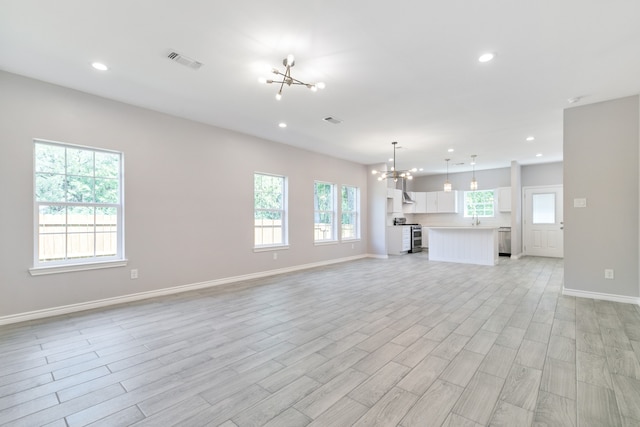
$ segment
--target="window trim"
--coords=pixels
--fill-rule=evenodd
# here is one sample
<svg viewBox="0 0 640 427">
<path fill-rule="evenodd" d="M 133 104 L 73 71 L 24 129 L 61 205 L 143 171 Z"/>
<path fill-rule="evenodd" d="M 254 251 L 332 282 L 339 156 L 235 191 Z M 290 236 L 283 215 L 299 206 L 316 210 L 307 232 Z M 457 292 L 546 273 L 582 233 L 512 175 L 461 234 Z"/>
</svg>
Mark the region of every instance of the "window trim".
<svg viewBox="0 0 640 427">
<path fill-rule="evenodd" d="M 341 184 L 340 195 L 340 241 L 349 242 L 357 241 L 361 239 L 361 211 L 360 188 L 356 186 L 343 184 L 342 186 Z M 354 217 L 355 224 L 354 237 L 347 237 L 346 239 L 343 235 L 343 225 L 342 218 L 345 213 L 342 209 L 343 205 L 343 190 L 347 188 L 351 188 L 355 190 L 355 200 L 356 207 L 355 211 L 347 211 L 347 213 L 352 214 Z"/>
<path fill-rule="evenodd" d="M 332 244 L 339 243 L 338 237 L 337 202 L 337 185 L 334 183 L 318 180 L 314 180 L 314 193 L 313 200 L 314 204 L 313 217 L 313 224 L 314 228 L 313 233 L 313 240 L 315 245 Z M 331 221 L 332 227 L 330 239 L 324 239 L 320 240 L 316 239 L 315 225 L 316 226 L 315 220 L 316 214 L 320 214 L 318 213 L 330 214 L 332 222 Z M 316 209 L 316 188 L 317 184 L 325 184 L 331 186 L 331 194 L 332 210 L 329 211 Z"/>
<path fill-rule="evenodd" d="M 287 249 L 289 245 L 288 208 L 288 177 L 284 175 L 255 171 L 253 173 L 253 242 L 253 251 L 258 252 L 274 250 Z M 283 180 L 282 191 L 282 209 L 280 211 L 282 215 L 282 243 L 274 244 L 266 244 L 256 245 L 255 236 L 255 214 L 256 210 L 255 199 L 255 179 L 256 175 L 260 175 L 280 178 Z"/>
<path fill-rule="evenodd" d="M 128 261 L 125 255 L 125 226 L 124 161 L 124 153 L 120 151 L 42 139 L 33 138 L 33 167 L 32 171 L 33 183 L 33 263 L 29 271 L 32 276 L 48 274 L 126 266 Z M 102 153 L 115 154 L 119 156 L 118 188 L 119 196 L 119 203 L 98 203 L 94 202 L 86 203 L 79 202 L 37 201 L 36 158 L 36 148 L 37 144 L 55 146 L 64 148 L 90 151 L 94 153 Z M 40 261 L 39 256 L 40 237 L 39 228 L 39 208 L 43 205 L 56 205 L 68 207 L 79 206 L 116 208 L 117 225 L 116 230 L 117 239 L 116 254 L 112 256 L 107 256 L 93 257 L 46 261 Z M 93 235 L 97 234 L 94 229 Z"/>
</svg>

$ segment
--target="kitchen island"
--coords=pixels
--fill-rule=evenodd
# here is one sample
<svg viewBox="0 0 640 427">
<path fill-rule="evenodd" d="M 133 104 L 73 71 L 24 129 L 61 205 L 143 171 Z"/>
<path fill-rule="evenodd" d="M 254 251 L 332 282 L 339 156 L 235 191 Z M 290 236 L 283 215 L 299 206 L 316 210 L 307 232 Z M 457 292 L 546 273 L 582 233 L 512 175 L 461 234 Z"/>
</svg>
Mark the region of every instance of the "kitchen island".
<svg viewBox="0 0 640 427">
<path fill-rule="evenodd" d="M 486 265 L 496 265 L 498 261 L 498 227 L 466 226 L 453 226 L 451 227 L 428 227 L 429 255 L 429 260 Z"/>
</svg>

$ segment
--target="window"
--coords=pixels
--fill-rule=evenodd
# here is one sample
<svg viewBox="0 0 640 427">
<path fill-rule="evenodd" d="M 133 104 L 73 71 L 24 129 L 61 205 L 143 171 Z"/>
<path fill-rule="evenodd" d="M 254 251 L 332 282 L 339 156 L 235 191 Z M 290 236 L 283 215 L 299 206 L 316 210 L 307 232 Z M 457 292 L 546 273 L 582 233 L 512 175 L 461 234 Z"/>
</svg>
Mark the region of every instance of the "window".
<svg viewBox="0 0 640 427">
<path fill-rule="evenodd" d="M 314 238 L 315 242 L 328 242 L 336 240 L 336 229 L 335 225 L 336 221 L 335 200 L 335 184 L 320 182 L 315 182 L 314 187 Z"/>
<path fill-rule="evenodd" d="M 287 219 L 286 212 L 287 200 L 286 196 L 287 182 L 286 178 L 283 176 L 255 173 L 254 176 L 254 247 L 258 248 L 273 247 L 279 247 L 287 244 Z"/>
<path fill-rule="evenodd" d="M 123 243 L 122 153 L 58 143 L 35 140 L 34 180 L 35 184 L 35 246 L 34 267 L 38 268 L 69 264 L 87 264 L 105 261 L 124 260 Z"/>
<path fill-rule="evenodd" d="M 464 213 L 464 217 L 494 217 L 494 190 L 482 190 L 480 191 L 465 191 L 464 194 L 465 204 Z"/>
<path fill-rule="evenodd" d="M 555 213 L 556 215 L 555 197 L 555 193 L 546 193 L 542 194 L 532 194 L 532 224 L 555 224 L 556 220 Z"/>
<path fill-rule="evenodd" d="M 356 239 L 360 239 L 359 214 L 359 190 L 357 187 L 347 186 L 343 186 L 342 189 L 341 225 L 341 239 L 345 240 Z"/>
</svg>

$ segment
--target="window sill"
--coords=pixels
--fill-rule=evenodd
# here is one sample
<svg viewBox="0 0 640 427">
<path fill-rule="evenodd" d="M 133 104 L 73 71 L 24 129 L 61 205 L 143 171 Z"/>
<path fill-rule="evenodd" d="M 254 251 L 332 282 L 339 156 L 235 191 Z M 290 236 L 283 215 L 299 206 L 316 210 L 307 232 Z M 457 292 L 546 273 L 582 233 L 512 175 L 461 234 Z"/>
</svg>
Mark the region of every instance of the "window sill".
<svg viewBox="0 0 640 427">
<path fill-rule="evenodd" d="M 316 246 L 331 245 L 335 245 L 339 243 L 340 242 L 336 240 L 333 240 L 329 241 L 318 241 L 314 242 L 315 247 Z"/>
<path fill-rule="evenodd" d="M 285 250 L 289 249 L 289 245 L 281 245 L 279 246 L 272 246 L 258 247 L 254 247 L 253 251 L 256 252 L 263 252 L 281 250 Z"/>
<path fill-rule="evenodd" d="M 91 270 L 120 267 L 127 266 L 128 260 L 123 260 L 96 262 L 81 264 L 70 264 L 50 266 L 40 267 L 33 267 L 29 269 L 30 276 L 36 276 L 71 272 Z"/>
</svg>

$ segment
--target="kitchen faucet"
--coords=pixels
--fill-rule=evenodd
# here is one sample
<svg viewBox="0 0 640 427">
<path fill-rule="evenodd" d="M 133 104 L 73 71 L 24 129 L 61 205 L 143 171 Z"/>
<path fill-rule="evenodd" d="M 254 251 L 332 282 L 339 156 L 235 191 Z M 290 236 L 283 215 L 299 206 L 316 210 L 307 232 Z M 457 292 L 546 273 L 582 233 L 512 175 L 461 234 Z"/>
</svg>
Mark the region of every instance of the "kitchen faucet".
<svg viewBox="0 0 640 427">
<path fill-rule="evenodd" d="M 475 212 L 474 215 L 472 217 L 472 226 L 478 226 L 480 223 L 480 221 L 478 216 Z"/>
</svg>

